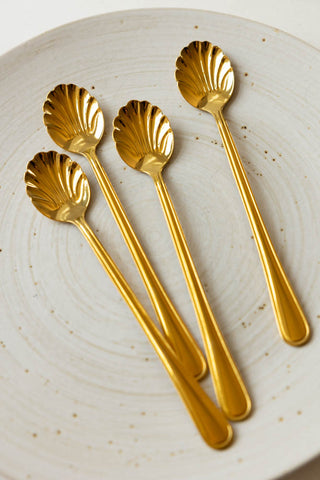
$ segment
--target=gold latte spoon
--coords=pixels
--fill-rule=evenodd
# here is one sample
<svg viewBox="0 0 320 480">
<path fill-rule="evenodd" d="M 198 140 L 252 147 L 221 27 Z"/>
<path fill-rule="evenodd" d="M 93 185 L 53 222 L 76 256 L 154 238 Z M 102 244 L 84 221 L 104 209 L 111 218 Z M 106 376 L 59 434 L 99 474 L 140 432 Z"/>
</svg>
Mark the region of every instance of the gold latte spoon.
<svg viewBox="0 0 320 480">
<path fill-rule="evenodd" d="M 249 219 L 264 271 L 280 335 L 288 343 L 295 346 L 305 344 L 309 337 L 310 331 L 308 323 L 280 262 L 264 224 L 235 144 L 222 112 L 225 105 L 232 96 L 234 85 L 234 73 L 229 59 L 225 56 L 220 48 L 206 41 L 204 42 L 194 41 L 183 49 L 176 63 L 176 78 L 180 92 L 187 102 L 195 107 L 212 114 L 215 119 L 244 205 Z"/>
<path fill-rule="evenodd" d="M 162 177 L 162 170 L 172 155 L 174 143 L 173 133 L 168 120 L 159 108 L 145 101 L 141 102 L 133 100 L 119 110 L 119 115 L 115 118 L 113 135 L 119 155 L 131 167 L 151 176 L 155 184 L 166 218 L 167 222 L 186 281 L 200 327 L 210 369 L 219 403 L 228 418 L 235 420 L 242 420 L 250 413 L 251 403 L 248 393 L 223 338 L 212 312 L 192 259 L 182 228 L 170 197 Z"/>
<path fill-rule="evenodd" d="M 88 159 L 107 202 L 136 264 L 163 330 L 175 351 L 190 373 L 199 380 L 206 374 L 207 368 L 203 354 L 177 312 L 156 275 L 137 237 L 111 182 L 96 155 L 96 149 L 104 132 L 104 117 L 96 99 L 90 95 L 88 91 L 73 84 L 61 84 L 49 93 L 43 107 L 44 113 L 44 122 L 48 132 L 55 143 L 65 150 L 83 155 Z"/>
<path fill-rule="evenodd" d="M 116 286 L 136 317 L 162 362 L 179 393 L 204 440 L 213 448 L 225 448 L 232 440 L 232 430 L 223 414 L 210 399 L 202 389 L 194 377 L 189 374 L 169 344 L 152 321 L 117 267 L 85 220 L 85 214 L 90 198 L 90 189 L 88 181 L 80 166 L 65 155 L 51 151 L 39 153 L 29 162 L 25 176 L 27 193 L 35 207 L 44 215 L 54 220 L 70 223 L 76 225 L 88 242 L 101 264 Z"/>
</svg>

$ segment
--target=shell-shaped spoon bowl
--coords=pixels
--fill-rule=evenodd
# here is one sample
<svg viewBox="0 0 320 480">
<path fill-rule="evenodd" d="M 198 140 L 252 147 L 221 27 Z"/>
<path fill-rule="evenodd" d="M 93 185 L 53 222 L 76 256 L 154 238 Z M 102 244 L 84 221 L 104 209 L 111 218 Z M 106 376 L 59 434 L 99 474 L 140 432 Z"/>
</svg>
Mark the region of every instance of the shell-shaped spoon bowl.
<svg viewBox="0 0 320 480">
<path fill-rule="evenodd" d="M 73 84 L 60 84 L 48 94 L 47 98 L 43 106 L 44 116 L 44 123 L 50 136 L 57 145 L 70 152 L 79 153 L 83 154 L 98 144 L 104 132 L 104 121 L 103 114 L 96 99 L 85 89 Z"/>
<path fill-rule="evenodd" d="M 89 183 L 86 176 L 79 165 L 67 156 L 53 151 L 47 152 L 40 152 L 28 163 L 25 175 L 25 180 L 27 193 L 35 207 L 44 215 L 52 219 L 59 221 L 72 223 L 84 215 L 90 199 L 90 190 Z"/>
<path fill-rule="evenodd" d="M 193 106 L 202 110 L 212 113 L 222 109 L 231 97 L 234 86 L 234 73 L 229 58 L 225 56 L 220 48 L 207 41 L 202 42 L 198 41 L 194 41 L 182 50 L 176 62 L 176 78 L 180 92 L 187 102 Z"/>
<path fill-rule="evenodd" d="M 168 119 L 157 106 L 152 105 L 146 101 L 130 100 L 126 106 L 122 107 L 114 121 L 113 137 L 120 157 L 132 168 L 139 170 L 152 176 L 161 171 L 170 158 L 172 154 L 174 146 L 174 136 Z"/>
</svg>

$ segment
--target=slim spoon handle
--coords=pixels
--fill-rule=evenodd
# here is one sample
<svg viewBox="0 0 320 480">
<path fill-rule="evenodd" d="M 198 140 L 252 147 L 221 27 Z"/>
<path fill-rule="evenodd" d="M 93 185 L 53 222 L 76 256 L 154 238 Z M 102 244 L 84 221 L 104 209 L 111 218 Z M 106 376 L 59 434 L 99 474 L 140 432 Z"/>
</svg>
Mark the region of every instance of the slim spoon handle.
<svg viewBox="0 0 320 480">
<path fill-rule="evenodd" d="M 221 111 L 214 114 L 223 143 L 244 205 L 249 219 L 263 267 L 278 327 L 280 334 L 285 341 L 292 345 L 302 345 L 308 340 L 310 332 L 309 326 L 299 303 L 278 258 L 261 216 L 238 152 L 227 124 Z"/>
<path fill-rule="evenodd" d="M 200 327 L 207 355 L 208 362 L 218 400 L 220 405 L 229 419 L 236 420 L 240 420 L 244 418 L 249 414 L 251 407 L 251 401 L 239 372 L 233 360 L 212 312 L 201 283 L 193 261 L 180 223 L 167 189 L 164 183 L 161 173 L 154 175 L 154 181 L 166 218 L 167 222 L 175 247 L 186 281 Z"/>
<path fill-rule="evenodd" d="M 99 260 L 101 264 L 129 306 L 148 338 L 162 362 L 179 393 L 204 440 L 213 448 L 222 448 L 227 446 L 231 442 L 232 436 L 232 430 L 226 419 L 222 413 L 215 405 L 206 394 L 195 379 L 186 371 L 184 366 L 173 351 L 170 345 L 164 338 L 152 321 L 121 273 L 116 265 L 108 254 L 83 217 L 74 222 L 86 239 Z"/>
<path fill-rule="evenodd" d="M 188 370 L 195 378 L 200 379 L 206 374 L 207 368 L 205 359 L 200 349 L 189 331 L 177 312 L 156 275 L 132 227 L 121 203 L 106 173 L 98 159 L 94 147 L 86 155 L 91 164 L 100 187 L 116 221 L 124 238 L 134 260 L 142 278 L 160 323 L 164 332 L 176 353 Z"/>
</svg>

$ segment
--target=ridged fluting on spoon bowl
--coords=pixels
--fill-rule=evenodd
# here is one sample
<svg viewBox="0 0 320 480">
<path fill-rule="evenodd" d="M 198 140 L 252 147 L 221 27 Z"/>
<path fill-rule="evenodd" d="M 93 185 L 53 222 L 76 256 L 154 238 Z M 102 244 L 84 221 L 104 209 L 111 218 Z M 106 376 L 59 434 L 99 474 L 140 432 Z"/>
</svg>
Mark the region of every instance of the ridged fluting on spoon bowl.
<svg viewBox="0 0 320 480">
<path fill-rule="evenodd" d="M 152 155 L 169 159 L 173 150 L 173 133 L 167 118 L 158 107 L 152 105 L 146 101 L 130 100 L 127 105 L 121 108 L 118 115 L 114 121 L 114 127 L 113 136 L 119 154 L 124 161 L 134 168 L 139 168 L 139 161 L 148 155 Z"/>
<path fill-rule="evenodd" d="M 28 194 L 36 208 L 43 214 L 49 217 L 57 220 L 66 221 L 69 219 L 66 211 L 63 219 L 61 209 L 66 205 L 84 207 L 89 203 L 90 195 L 89 184 L 87 178 L 79 165 L 71 160 L 68 156 L 52 151 L 48 152 L 41 152 L 35 155 L 34 159 L 28 163 L 25 175 L 25 181 Z"/>
<path fill-rule="evenodd" d="M 194 41 L 182 50 L 176 62 L 176 79 L 181 93 L 188 102 L 195 107 L 200 107 L 202 102 L 209 94 L 216 93 L 218 94 L 225 93 L 228 98 L 233 91 L 234 81 L 233 70 L 231 66 L 230 61 L 223 53 L 221 49 L 207 41 L 202 42 L 198 41 Z"/>
<path fill-rule="evenodd" d="M 92 139 L 92 143 L 96 144 L 98 139 L 100 139 L 104 130 L 104 121 L 102 112 L 97 101 L 86 89 L 73 84 L 60 84 L 48 94 L 47 99 L 43 106 L 44 114 L 44 122 L 52 139 L 61 147 L 71 151 L 79 152 L 85 139 L 87 147 L 88 140 Z"/>
</svg>

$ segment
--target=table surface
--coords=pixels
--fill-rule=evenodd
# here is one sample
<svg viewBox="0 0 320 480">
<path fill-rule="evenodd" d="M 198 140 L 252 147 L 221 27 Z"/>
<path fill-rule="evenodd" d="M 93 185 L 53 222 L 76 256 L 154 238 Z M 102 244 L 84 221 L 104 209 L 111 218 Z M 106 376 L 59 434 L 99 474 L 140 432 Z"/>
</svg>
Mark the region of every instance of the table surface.
<svg viewBox="0 0 320 480">
<path fill-rule="evenodd" d="M 143 8 L 195 8 L 214 11 L 242 17 L 252 20 L 271 25 L 299 38 L 315 47 L 320 49 L 320 32 L 319 28 L 320 0 L 269 0 L 265 2 L 254 0 L 227 0 L 223 2 L 216 0 L 200 0 L 196 2 L 188 0 L 122 0 L 120 5 L 110 0 L 90 0 L 90 2 L 82 0 L 56 0 L 48 9 L 48 3 L 41 0 L 30 0 L 26 2 L 22 0 L 12 0 L 2 5 L 0 19 L 0 56 L 21 43 L 48 30 L 69 22 L 75 21 L 86 17 L 119 10 Z M 320 457 L 314 460 L 293 473 L 287 475 L 281 480 L 318 480 L 320 476 Z"/>
</svg>

